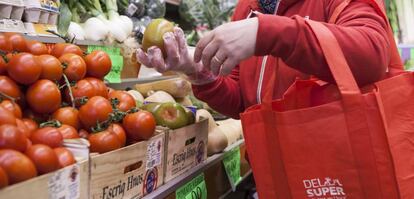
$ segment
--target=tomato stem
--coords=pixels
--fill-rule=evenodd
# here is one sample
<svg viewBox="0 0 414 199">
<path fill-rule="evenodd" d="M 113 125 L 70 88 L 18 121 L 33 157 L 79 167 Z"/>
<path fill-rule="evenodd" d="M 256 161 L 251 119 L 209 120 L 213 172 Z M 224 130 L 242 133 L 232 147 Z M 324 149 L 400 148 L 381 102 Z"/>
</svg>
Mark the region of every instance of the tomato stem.
<svg viewBox="0 0 414 199">
<path fill-rule="evenodd" d="M 68 89 L 69 93 L 69 94 L 71 101 L 72 108 L 75 108 L 75 101 L 73 95 L 71 86 L 69 81 L 66 75 L 64 74 L 63 73 L 63 77 L 65 81 L 65 83 Z"/>
<path fill-rule="evenodd" d="M 16 100 L 16 98 L 14 98 L 8 95 L 3 92 L 0 91 L 0 96 L 1 94 L 0 98 L 5 98 L 12 101 L 13 102 L 17 101 Z"/>
<path fill-rule="evenodd" d="M 39 126 L 40 128 L 47 127 L 47 126 L 54 127 L 58 128 L 62 126 L 61 122 L 57 120 L 51 120 L 40 124 Z"/>
</svg>

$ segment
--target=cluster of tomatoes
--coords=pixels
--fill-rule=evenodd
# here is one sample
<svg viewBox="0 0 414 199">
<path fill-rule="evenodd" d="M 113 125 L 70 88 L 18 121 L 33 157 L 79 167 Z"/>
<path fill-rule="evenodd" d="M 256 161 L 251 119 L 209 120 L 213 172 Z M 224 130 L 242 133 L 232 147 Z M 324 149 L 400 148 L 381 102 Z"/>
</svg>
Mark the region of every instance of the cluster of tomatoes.
<svg viewBox="0 0 414 199">
<path fill-rule="evenodd" d="M 62 147 L 64 139 L 84 138 L 89 140 L 91 152 L 103 153 L 123 147 L 128 143 L 132 143 L 148 139 L 154 134 L 156 122 L 152 114 L 136 108 L 136 101 L 127 91 L 109 89 L 103 81 L 104 76 L 111 70 L 111 60 L 105 52 L 97 50 L 87 54 L 77 45 L 65 43 L 60 43 L 50 47 L 40 42 L 27 40 L 22 35 L 13 33 L 0 33 L 0 179 L 0 188 L 32 178 L 40 174 L 44 174 L 75 163 L 75 159 L 70 151 Z"/>
</svg>

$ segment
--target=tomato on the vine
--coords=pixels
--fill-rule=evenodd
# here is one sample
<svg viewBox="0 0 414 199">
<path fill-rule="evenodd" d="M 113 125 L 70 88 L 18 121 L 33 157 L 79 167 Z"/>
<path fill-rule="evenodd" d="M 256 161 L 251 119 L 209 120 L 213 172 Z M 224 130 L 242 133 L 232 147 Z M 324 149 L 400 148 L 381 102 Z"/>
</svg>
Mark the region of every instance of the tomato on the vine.
<svg viewBox="0 0 414 199">
<path fill-rule="evenodd" d="M 1 100 L 0 106 L 1 106 L 6 109 L 10 111 L 14 114 L 16 118 L 22 118 L 22 111 L 19 105 L 16 103 L 10 100 L 3 100 L 2 102 Z"/>
<path fill-rule="evenodd" d="M 110 72 L 112 65 L 112 64 L 111 60 L 109 56 L 106 52 L 100 50 L 97 50 L 93 51 L 84 58 L 87 65 L 87 72 L 88 76 L 99 78 L 101 78 L 101 79 Z"/>
<path fill-rule="evenodd" d="M 125 146 L 126 142 L 126 133 L 124 129 L 120 124 L 114 123 L 110 125 L 109 128 L 113 132 L 118 136 L 119 141 L 120 141 L 122 146 Z"/>
<path fill-rule="evenodd" d="M 28 103 L 33 110 L 38 113 L 52 113 L 58 109 L 60 107 L 61 103 L 61 94 L 59 89 L 57 85 L 53 82 L 49 80 L 44 79 L 36 82 L 29 87 L 26 94 L 26 99 Z"/>
<path fill-rule="evenodd" d="M 28 51 L 29 52 L 34 55 L 39 55 L 48 54 L 48 49 L 46 45 L 40 42 L 33 40 L 27 40 L 26 43 Z"/>
<path fill-rule="evenodd" d="M 79 136 L 77 130 L 73 127 L 69 125 L 63 124 L 58 129 L 62 135 L 63 139 L 74 139 L 79 138 Z"/>
<path fill-rule="evenodd" d="M 44 144 L 49 146 L 53 148 L 62 146 L 63 142 L 63 137 L 61 133 L 57 128 L 51 127 L 44 127 L 38 129 L 32 133 L 30 138 L 33 144 Z"/>
<path fill-rule="evenodd" d="M 77 106 L 79 106 L 79 99 L 86 97 L 89 99 L 97 95 L 97 93 L 94 85 L 93 85 L 88 81 L 84 79 L 77 81 L 75 85 L 71 87 L 72 93 Z M 71 103 L 70 93 L 68 87 L 65 91 L 65 99 L 66 101 Z"/>
<path fill-rule="evenodd" d="M 0 50 L 5 52 L 9 52 L 13 51 L 13 47 L 11 42 L 10 41 L 7 36 L 2 33 L 0 35 Z"/>
<path fill-rule="evenodd" d="M 95 89 L 96 93 L 96 96 L 101 96 L 105 98 L 109 97 L 108 96 L 108 88 L 105 83 L 101 80 L 96 78 L 90 77 L 86 77 L 88 78 L 84 78 L 84 80 L 89 81 Z"/>
<path fill-rule="evenodd" d="M 20 52 L 26 52 L 28 51 L 26 43 L 26 39 L 24 38 L 22 34 L 10 32 L 5 32 L 7 33 L 3 33 L 9 40 L 12 45 L 12 47 L 13 51 Z"/>
<path fill-rule="evenodd" d="M 73 44 L 67 43 L 58 43 L 53 46 L 53 47 L 50 54 L 53 56 L 58 58 L 65 54 L 70 53 L 77 54 L 75 55 L 83 56 L 83 52 L 79 46 Z"/>
<path fill-rule="evenodd" d="M 85 77 L 87 68 L 86 69 L 86 64 L 82 57 L 78 55 L 71 53 L 66 53 L 59 57 L 59 61 L 62 63 L 65 68 L 64 73 L 70 81 L 78 81 L 84 78 Z"/>
<path fill-rule="evenodd" d="M 125 143 L 122 136 L 126 137 L 124 136 L 126 135 L 122 135 L 123 131 L 122 127 L 118 126 L 114 128 L 113 124 L 110 126 L 105 130 L 99 132 L 93 133 L 90 134 L 88 139 L 90 143 L 90 148 L 91 152 L 103 153 L 108 152 L 122 147 L 126 144 Z"/>
<path fill-rule="evenodd" d="M 9 183 L 9 184 L 13 184 L 24 181 L 37 176 L 37 172 L 36 168 L 34 164 L 27 156 L 20 152 L 15 150 L 9 149 L 4 149 L 0 150 L 0 167 L 2 167 L 6 172 L 8 177 Z"/>
<path fill-rule="evenodd" d="M 0 56 L 0 75 L 3 75 L 7 73 L 7 63 L 4 57 Z"/>
<path fill-rule="evenodd" d="M 135 107 L 136 107 L 136 102 L 135 100 L 128 92 L 119 90 L 115 90 L 115 91 L 110 92 L 108 97 L 111 101 L 111 99 L 118 99 L 118 103 L 119 102 L 116 106 L 120 111 L 127 111 Z"/>
<path fill-rule="evenodd" d="M 79 118 L 81 122 L 86 129 L 90 129 L 90 128 L 95 126 L 98 122 L 102 122 L 107 120 L 112 112 L 113 110 L 111 104 L 108 100 L 103 97 L 99 96 L 94 96 L 87 101 L 87 103 L 82 106 L 79 110 Z"/>
<path fill-rule="evenodd" d="M 52 114 L 52 119 L 57 120 L 63 124 L 69 125 L 75 128 L 75 129 L 79 129 L 80 127 L 80 123 L 79 118 L 78 116 L 79 112 L 76 108 L 68 107 L 64 107 L 60 108 Z"/>
<path fill-rule="evenodd" d="M 64 147 L 58 147 L 53 149 L 58 158 L 59 166 L 62 168 L 76 163 L 74 156 L 71 151 Z"/>
<path fill-rule="evenodd" d="M 41 66 L 42 70 L 40 77 L 42 79 L 47 79 L 53 81 L 57 81 L 61 79 L 63 74 L 63 69 L 61 64 L 59 60 L 55 57 L 54 56 L 45 54 L 46 55 L 41 55 L 36 58 L 39 65 Z"/>
<path fill-rule="evenodd" d="M 19 87 L 14 80 L 6 76 L 0 76 L 0 97 L 1 95 L 1 94 L 5 94 L 17 100 L 21 100 L 22 98 L 22 93 Z"/>
<path fill-rule="evenodd" d="M 22 120 L 23 122 L 26 126 L 30 133 L 30 135 L 36 130 L 38 129 L 38 125 L 34 120 L 27 118 L 23 118 Z M 29 138 L 30 138 L 30 136 L 26 136 Z"/>
<path fill-rule="evenodd" d="M 23 152 L 26 150 L 27 144 L 27 139 L 23 132 L 20 131 L 17 127 L 13 125 L 6 124 L 0 126 L 0 149 L 12 149 Z"/>
<path fill-rule="evenodd" d="M 1 106 L 0 107 L 0 125 L 8 124 L 15 125 L 16 125 L 16 119 L 17 119 L 14 114 L 14 113 L 6 109 Z"/>
<path fill-rule="evenodd" d="M 58 170 L 60 167 L 58 158 L 56 154 L 53 149 L 46 145 L 40 144 L 36 144 L 29 147 L 25 153 L 25 154 L 32 160 L 36 167 L 39 174 L 43 174 Z"/>
<path fill-rule="evenodd" d="M 16 119 L 16 127 L 24 134 L 26 138 L 30 138 L 31 134 L 32 131 L 29 128 L 23 121 L 24 120 L 18 119 Z"/>
<path fill-rule="evenodd" d="M 135 141 L 147 140 L 153 136 L 155 132 L 156 122 L 154 117 L 150 112 L 142 110 L 139 111 L 134 113 L 132 113 L 127 115 L 123 120 L 123 126 L 127 134 L 127 137 L 132 140 Z"/>
<path fill-rule="evenodd" d="M 0 189 L 5 187 L 8 186 L 9 183 L 7 174 L 5 170 L 1 167 L 0 168 Z"/>
<path fill-rule="evenodd" d="M 42 70 L 41 66 L 37 63 L 36 58 L 32 54 L 26 53 L 19 53 L 11 58 L 8 63 L 8 73 L 11 78 L 17 82 L 25 85 L 29 85 L 33 83 L 38 80 L 42 71 Z"/>
</svg>

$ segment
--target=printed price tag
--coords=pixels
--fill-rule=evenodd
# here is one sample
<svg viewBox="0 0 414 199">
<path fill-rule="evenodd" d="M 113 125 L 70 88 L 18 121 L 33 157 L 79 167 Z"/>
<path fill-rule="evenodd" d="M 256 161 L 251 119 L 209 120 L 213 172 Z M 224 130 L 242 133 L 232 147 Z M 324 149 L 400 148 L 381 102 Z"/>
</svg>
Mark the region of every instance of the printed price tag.
<svg viewBox="0 0 414 199">
<path fill-rule="evenodd" d="M 110 58 L 112 62 L 112 67 L 110 72 L 106 75 L 104 79 L 107 81 L 111 83 L 121 83 L 121 74 L 123 67 L 123 57 L 119 55 L 110 55 Z"/>
<path fill-rule="evenodd" d="M 162 144 L 162 138 L 160 138 L 150 142 L 147 147 L 147 159 L 146 170 L 150 169 L 157 166 L 161 164 L 161 154 L 163 142 Z"/>
<path fill-rule="evenodd" d="M 72 199 L 76 199 L 80 197 L 80 174 L 79 176 L 80 170 L 79 165 L 75 164 L 74 164 L 58 171 L 54 173 L 54 175 L 49 178 L 48 184 L 49 198 L 52 199 L 59 198 Z"/>
<path fill-rule="evenodd" d="M 237 190 L 236 189 L 236 187 L 241 180 L 240 167 L 240 147 L 237 147 L 227 152 L 224 156 L 223 163 L 233 191 Z"/>
<path fill-rule="evenodd" d="M 207 191 L 206 184 L 204 178 L 204 173 L 203 173 L 198 176 L 180 188 L 176 190 L 176 199 L 207 199 Z"/>
</svg>

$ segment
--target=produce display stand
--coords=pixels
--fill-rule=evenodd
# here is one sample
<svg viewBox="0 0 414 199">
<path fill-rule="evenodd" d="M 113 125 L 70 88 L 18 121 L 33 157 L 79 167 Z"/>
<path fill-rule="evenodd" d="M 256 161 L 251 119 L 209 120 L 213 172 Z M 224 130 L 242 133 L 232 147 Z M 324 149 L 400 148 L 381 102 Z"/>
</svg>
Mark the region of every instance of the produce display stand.
<svg viewBox="0 0 414 199">
<path fill-rule="evenodd" d="M 240 140 L 233 144 L 229 146 L 221 153 L 208 157 L 206 161 L 191 169 L 185 173 L 166 183 L 150 194 L 144 197 L 144 199 L 165 199 L 163 198 L 174 199 L 175 197 L 175 191 L 179 188 L 199 175 L 204 173 L 208 193 L 207 194 L 207 198 L 223 198 L 231 192 L 231 187 L 227 178 L 224 172 L 223 165 L 222 161 L 224 158 L 225 153 L 237 147 L 240 147 L 241 155 L 242 155 L 241 162 L 241 167 L 242 181 L 251 175 L 251 171 L 244 157 L 244 140 Z M 217 184 L 218 181 L 221 184 Z"/>
</svg>

